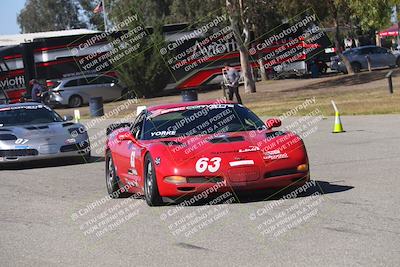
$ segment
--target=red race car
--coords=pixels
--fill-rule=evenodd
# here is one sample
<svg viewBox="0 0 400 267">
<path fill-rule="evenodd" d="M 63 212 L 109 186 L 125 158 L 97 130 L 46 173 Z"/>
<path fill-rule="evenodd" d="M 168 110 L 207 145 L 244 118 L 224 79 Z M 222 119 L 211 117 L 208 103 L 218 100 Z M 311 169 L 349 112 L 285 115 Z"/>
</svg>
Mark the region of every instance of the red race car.
<svg viewBox="0 0 400 267">
<path fill-rule="evenodd" d="M 162 197 L 177 198 L 187 195 L 195 195 L 205 191 L 264 190 L 268 188 L 280 188 L 292 185 L 300 186 L 309 180 L 309 169 L 307 153 L 302 140 L 295 133 L 272 130 L 282 125 L 279 119 L 270 119 L 265 123 L 251 111 L 242 105 L 229 102 L 189 102 L 151 107 L 145 109 L 137 117 L 135 122 L 112 125 L 107 128 L 106 159 L 106 183 L 109 196 L 116 198 L 123 192 L 143 194 L 149 206 L 164 204 Z"/>
</svg>

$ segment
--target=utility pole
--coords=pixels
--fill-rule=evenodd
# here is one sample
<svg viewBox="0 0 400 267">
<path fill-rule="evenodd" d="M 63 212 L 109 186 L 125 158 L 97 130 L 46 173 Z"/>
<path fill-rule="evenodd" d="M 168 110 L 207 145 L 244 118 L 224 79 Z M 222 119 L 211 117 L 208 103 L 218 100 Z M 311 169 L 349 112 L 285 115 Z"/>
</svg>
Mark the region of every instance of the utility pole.
<svg viewBox="0 0 400 267">
<path fill-rule="evenodd" d="M 398 5 L 395 5 L 395 22 L 396 22 L 398 27 L 397 36 L 397 45 L 396 49 L 398 49 L 400 44 L 400 21 L 398 19 Z"/>
<path fill-rule="evenodd" d="M 106 33 L 108 31 L 107 26 L 107 15 L 105 5 L 105 0 L 102 0 L 103 11 L 104 27 Z"/>
</svg>

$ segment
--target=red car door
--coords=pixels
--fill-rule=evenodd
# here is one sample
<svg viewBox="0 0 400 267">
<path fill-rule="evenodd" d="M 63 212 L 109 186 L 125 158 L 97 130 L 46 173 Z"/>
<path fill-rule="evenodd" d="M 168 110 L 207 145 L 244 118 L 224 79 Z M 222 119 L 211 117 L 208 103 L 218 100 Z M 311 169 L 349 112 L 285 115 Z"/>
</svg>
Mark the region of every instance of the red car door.
<svg viewBox="0 0 400 267">
<path fill-rule="evenodd" d="M 119 176 L 121 182 L 126 185 L 132 185 L 136 187 L 141 187 L 143 183 L 141 176 L 140 178 L 141 160 L 141 155 L 144 149 L 131 141 L 127 140 L 118 143 L 115 150 L 116 151 L 115 164 L 117 168 L 117 172 Z M 144 118 L 145 118 L 144 114 L 140 114 L 131 129 L 133 136 L 137 139 L 139 138 L 143 127 Z"/>
</svg>

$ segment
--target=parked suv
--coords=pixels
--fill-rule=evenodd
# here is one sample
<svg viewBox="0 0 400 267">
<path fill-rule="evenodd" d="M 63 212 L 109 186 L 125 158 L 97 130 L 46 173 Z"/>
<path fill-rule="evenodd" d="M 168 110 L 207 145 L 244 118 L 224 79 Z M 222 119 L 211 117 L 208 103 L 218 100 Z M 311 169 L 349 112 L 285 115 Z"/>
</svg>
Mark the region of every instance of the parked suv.
<svg viewBox="0 0 400 267">
<path fill-rule="evenodd" d="M 121 85 L 117 78 L 105 75 L 86 75 L 84 76 L 76 76 L 67 78 L 57 81 L 56 86 L 51 90 L 50 99 L 50 103 L 62 105 L 66 105 L 70 107 L 76 108 L 88 103 L 91 97 L 103 97 L 103 101 L 111 101 L 119 99 L 124 99 L 128 98 L 129 91 L 125 86 Z"/>
<path fill-rule="evenodd" d="M 372 46 L 364 46 L 350 49 L 343 52 L 343 55 L 347 57 L 351 64 L 353 68 L 354 72 L 358 72 L 363 69 L 368 69 L 367 57 L 371 58 L 370 59 L 371 65 L 372 68 L 387 67 L 393 67 L 400 65 L 400 59 L 399 55 L 394 54 L 389 50 L 385 48 L 371 45 Z M 331 58 L 331 69 L 334 70 L 345 73 L 347 72 L 347 70 L 344 63 L 336 56 Z"/>
</svg>

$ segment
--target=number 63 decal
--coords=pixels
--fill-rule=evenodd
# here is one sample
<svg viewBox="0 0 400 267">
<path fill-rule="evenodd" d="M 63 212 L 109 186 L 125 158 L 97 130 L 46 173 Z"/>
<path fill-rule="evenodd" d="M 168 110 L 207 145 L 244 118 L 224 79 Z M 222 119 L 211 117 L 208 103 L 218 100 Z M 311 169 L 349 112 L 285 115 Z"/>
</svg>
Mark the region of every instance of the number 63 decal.
<svg viewBox="0 0 400 267">
<path fill-rule="evenodd" d="M 210 159 L 205 157 L 201 158 L 196 162 L 196 171 L 200 173 L 202 173 L 206 171 L 208 168 L 208 171 L 213 173 L 217 171 L 220 167 L 221 163 L 221 158 L 219 157 L 215 157 Z"/>
</svg>

